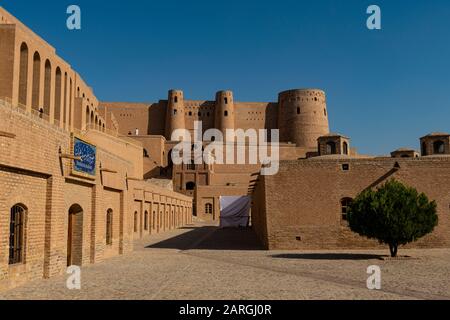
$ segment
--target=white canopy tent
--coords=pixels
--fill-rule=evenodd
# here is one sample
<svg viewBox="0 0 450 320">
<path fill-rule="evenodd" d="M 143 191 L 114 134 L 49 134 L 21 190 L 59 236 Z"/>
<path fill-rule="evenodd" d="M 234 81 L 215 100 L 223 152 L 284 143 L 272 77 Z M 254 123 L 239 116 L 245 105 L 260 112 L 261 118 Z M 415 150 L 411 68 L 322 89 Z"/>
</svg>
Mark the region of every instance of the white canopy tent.
<svg viewBox="0 0 450 320">
<path fill-rule="evenodd" d="M 220 227 L 245 227 L 249 225 L 250 217 L 251 197 L 247 196 L 221 196 L 220 199 Z"/>
</svg>

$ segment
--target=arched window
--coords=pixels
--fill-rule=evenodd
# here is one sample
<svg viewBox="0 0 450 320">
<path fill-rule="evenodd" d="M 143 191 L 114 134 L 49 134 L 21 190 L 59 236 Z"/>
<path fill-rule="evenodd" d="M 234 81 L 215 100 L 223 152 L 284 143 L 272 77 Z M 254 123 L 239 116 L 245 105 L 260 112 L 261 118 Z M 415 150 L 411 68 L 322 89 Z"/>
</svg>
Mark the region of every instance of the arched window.
<svg viewBox="0 0 450 320">
<path fill-rule="evenodd" d="M 186 183 L 186 190 L 191 190 L 189 191 L 195 190 L 195 183 L 193 182 L 190 182 Z"/>
<path fill-rule="evenodd" d="M 51 90 L 51 76 L 52 78 L 51 71 L 51 64 L 49 60 L 46 60 L 45 65 L 44 89 L 44 107 L 43 105 L 44 110 L 44 114 L 48 115 L 50 114 L 50 110 Z"/>
<path fill-rule="evenodd" d="M 329 155 L 336 154 L 336 144 L 334 142 L 330 141 L 331 142 L 327 142 L 326 147 L 326 153 Z"/>
<path fill-rule="evenodd" d="M 177 109 L 174 109 L 173 112 L 174 115 L 177 115 Z"/>
<path fill-rule="evenodd" d="M 85 118 L 86 116 L 85 123 L 86 121 L 85 125 L 85 129 L 87 129 L 89 124 L 89 119 L 90 113 L 89 106 L 86 106 L 86 113 Z"/>
<path fill-rule="evenodd" d="M 23 262 L 24 244 L 24 229 L 26 209 L 23 205 L 14 205 L 10 211 L 10 224 L 9 247 L 9 265 L 21 263 Z"/>
<path fill-rule="evenodd" d="M 348 144 L 347 142 L 343 142 L 343 154 L 348 155 Z"/>
<path fill-rule="evenodd" d="M 211 203 L 207 203 L 206 205 L 205 203 L 205 214 L 212 214 L 213 212 L 213 207 Z"/>
<path fill-rule="evenodd" d="M 148 230 L 148 211 L 145 211 L 144 216 L 144 229 L 147 230 Z"/>
<path fill-rule="evenodd" d="M 138 213 L 136 210 L 134 213 L 134 232 L 137 232 L 138 230 Z"/>
<path fill-rule="evenodd" d="M 342 220 L 346 221 L 347 219 L 347 217 L 348 209 L 351 204 L 353 200 L 354 199 L 350 198 L 346 197 L 346 198 L 341 199 L 341 214 Z"/>
<path fill-rule="evenodd" d="M 61 120 L 61 106 L 62 98 L 61 100 L 62 79 L 62 75 L 61 70 L 58 66 L 56 69 L 55 78 L 55 92 L 54 109 L 55 107 L 54 114 L 54 118 L 57 122 Z"/>
<path fill-rule="evenodd" d="M 224 111 L 224 116 L 227 117 L 228 115 L 228 111 Z"/>
<path fill-rule="evenodd" d="M 33 110 L 39 110 L 40 88 L 40 84 L 41 64 L 41 60 L 40 56 L 38 52 L 35 52 L 33 58 L 33 74 L 32 95 L 32 106 Z"/>
<path fill-rule="evenodd" d="M 90 116 L 90 120 L 89 124 L 90 122 L 90 127 L 88 128 L 92 128 L 90 129 L 94 128 L 94 120 L 95 122 L 94 117 L 94 113 L 92 110 Z"/>
<path fill-rule="evenodd" d="M 154 229 L 156 225 L 156 213 L 157 212 L 153 211 L 152 218 L 152 226 L 153 226 L 152 228 Z"/>
<path fill-rule="evenodd" d="M 20 104 L 25 105 L 27 104 L 28 82 L 27 83 L 28 77 L 28 48 L 26 44 L 24 43 L 23 42 L 20 48 L 20 55 L 19 78 L 19 96 L 18 96 Z"/>
<path fill-rule="evenodd" d="M 439 140 L 440 141 L 435 141 L 433 144 L 433 150 L 434 154 L 444 154 L 445 152 L 445 146 L 444 142 Z"/>
<path fill-rule="evenodd" d="M 143 155 L 145 158 L 149 158 L 149 154 L 147 150 L 144 148 L 143 151 Z"/>
<path fill-rule="evenodd" d="M 300 107 L 297 107 L 297 113 L 299 116 L 301 112 Z"/>
<path fill-rule="evenodd" d="M 69 129 L 72 123 L 72 94 L 73 96 L 72 87 L 73 87 L 72 83 L 72 79 L 70 77 L 69 80 L 69 95 L 68 108 L 67 113 L 68 111 L 68 123 Z"/>
<path fill-rule="evenodd" d="M 112 209 L 108 209 L 106 216 L 106 244 L 108 245 L 112 245 L 113 229 L 113 211 Z"/>
</svg>

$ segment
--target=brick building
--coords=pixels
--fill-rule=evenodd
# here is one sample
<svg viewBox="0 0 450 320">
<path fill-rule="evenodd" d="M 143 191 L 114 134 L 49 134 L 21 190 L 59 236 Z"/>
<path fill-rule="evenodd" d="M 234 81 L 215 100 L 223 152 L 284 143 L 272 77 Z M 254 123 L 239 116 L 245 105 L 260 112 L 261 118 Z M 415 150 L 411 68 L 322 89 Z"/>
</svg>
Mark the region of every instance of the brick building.
<svg viewBox="0 0 450 320">
<path fill-rule="evenodd" d="M 325 92 L 317 89 L 298 89 L 281 92 L 275 102 L 238 102 L 231 91 L 219 91 L 212 100 L 188 100 L 180 90 L 170 90 L 167 99 L 152 103 L 99 102 L 93 91 L 69 64 L 57 56 L 55 49 L 0 7 L 0 288 L 12 287 L 22 282 L 63 273 L 68 264 L 83 265 L 97 262 L 132 250 L 133 240 L 149 234 L 179 227 L 191 222 L 193 214 L 200 220 L 215 221 L 220 219 L 220 196 L 252 196 L 252 226 L 267 249 L 342 248 L 378 247 L 377 243 L 363 239 L 349 231 L 345 220 L 346 206 L 359 192 L 394 177 L 424 192 L 438 203 L 439 224 L 434 233 L 417 242 L 417 246 L 440 247 L 450 245 L 450 187 L 450 135 L 443 133 L 430 134 L 421 139 L 421 153 L 405 148 L 394 151 L 391 157 L 372 157 L 360 155 L 351 147 L 349 137 L 329 132 L 328 113 Z M 171 138 L 174 130 L 185 129 L 193 136 L 196 121 L 202 124 L 202 135 L 210 129 L 254 129 L 279 130 L 279 142 L 268 135 L 263 139 L 279 151 L 280 167 L 278 174 L 269 176 L 260 175 L 264 163 L 222 164 L 172 163 L 172 154 L 179 141 Z M 227 141 L 223 144 L 235 150 L 244 145 L 246 161 L 252 156 L 251 142 Z M 192 148 L 206 148 L 216 137 L 210 137 Z"/>
<path fill-rule="evenodd" d="M 98 101 L 93 92 L 69 64 L 56 55 L 55 49 L 0 7 L 0 238 L 0 289 L 13 287 L 27 281 L 44 278 L 63 273 L 68 265 L 84 265 L 98 262 L 110 257 L 130 252 L 133 248 L 133 239 L 182 226 L 191 222 L 192 212 L 192 198 L 175 192 L 169 188 L 144 180 L 143 147 L 140 142 L 118 135 L 118 124 L 113 115 L 99 111 Z M 75 155 L 77 145 L 92 148 L 95 161 L 91 173 L 80 172 L 77 168 L 85 162 Z"/>
</svg>

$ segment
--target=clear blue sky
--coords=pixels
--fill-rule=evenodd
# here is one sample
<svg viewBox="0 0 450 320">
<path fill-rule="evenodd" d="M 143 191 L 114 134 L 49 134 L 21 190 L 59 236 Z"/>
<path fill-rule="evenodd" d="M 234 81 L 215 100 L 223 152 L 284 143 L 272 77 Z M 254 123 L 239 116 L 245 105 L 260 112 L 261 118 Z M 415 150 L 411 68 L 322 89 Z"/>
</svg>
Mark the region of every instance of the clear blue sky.
<svg viewBox="0 0 450 320">
<path fill-rule="evenodd" d="M 72 2 L 59 1 L 2 0 L 0 4 L 17 17 L 56 48 L 58 53 L 72 65 L 94 89 L 99 99 L 106 101 L 137 101 L 148 102 L 166 98 L 169 88 L 182 88 L 187 99 L 213 99 L 215 92 L 221 89 L 232 89 L 238 101 L 276 101 L 278 92 L 287 89 L 308 87 L 321 88 L 327 91 L 331 130 L 350 136 L 353 144 L 363 153 L 386 154 L 398 147 L 418 147 L 418 138 L 432 131 L 450 131 L 450 0 L 387 0 L 366 1 L 362 0 L 270 1 L 254 0 L 200 1 L 76 0 Z M 82 12 L 82 31 L 69 31 L 66 27 L 66 7 L 71 4 L 80 5 Z M 378 4 L 382 10 L 382 31 L 371 31 L 366 28 L 366 10 L 369 4 Z"/>
</svg>

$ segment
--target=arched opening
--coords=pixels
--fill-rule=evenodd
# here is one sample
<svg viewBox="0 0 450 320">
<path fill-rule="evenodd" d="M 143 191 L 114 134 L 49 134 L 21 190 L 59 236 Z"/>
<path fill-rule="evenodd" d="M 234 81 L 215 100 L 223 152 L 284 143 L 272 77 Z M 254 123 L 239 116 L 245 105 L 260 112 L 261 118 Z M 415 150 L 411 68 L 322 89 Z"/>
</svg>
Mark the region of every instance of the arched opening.
<svg viewBox="0 0 450 320">
<path fill-rule="evenodd" d="M 62 115 L 62 120 L 61 122 L 65 124 L 66 123 L 67 111 L 67 94 L 68 80 L 67 73 L 64 74 L 63 88 L 63 92 Z"/>
<path fill-rule="evenodd" d="M 433 144 L 433 153 L 436 154 L 444 154 L 445 152 L 445 145 L 443 141 L 439 140 L 440 141 L 435 141 Z"/>
<path fill-rule="evenodd" d="M 98 119 L 98 116 L 96 114 L 95 119 L 95 127 L 94 127 L 97 131 L 99 127 Z"/>
<path fill-rule="evenodd" d="M 341 200 L 341 218 L 343 221 L 347 221 L 347 214 L 350 206 L 353 200 L 352 198 L 346 197 L 342 199 Z"/>
<path fill-rule="evenodd" d="M 224 116 L 227 117 L 228 115 L 228 111 L 224 111 Z"/>
<path fill-rule="evenodd" d="M 85 129 L 87 129 L 89 125 L 90 110 L 88 105 L 86 108 L 85 119 Z"/>
<path fill-rule="evenodd" d="M 25 229 L 26 207 L 20 204 L 16 204 L 11 208 L 10 213 L 10 223 L 9 246 L 9 263 L 10 265 L 22 263 L 24 261 L 25 243 Z"/>
<path fill-rule="evenodd" d="M 297 113 L 299 116 L 301 112 L 300 107 L 297 107 Z"/>
<path fill-rule="evenodd" d="M 144 230 L 146 230 L 147 232 L 148 228 L 148 211 L 145 211 L 144 216 Z"/>
<path fill-rule="evenodd" d="M 24 43 L 23 42 L 20 48 L 20 55 L 19 78 L 19 93 L 18 100 L 20 104 L 25 105 L 27 104 L 28 82 L 28 48 L 26 44 Z"/>
<path fill-rule="evenodd" d="M 90 116 L 90 120 L 89 124 L 90 124 L 89 128 L 94 128 L 94 113 L 92 110 Z"/>
<path fill-rule="evenodd" d="M 70 266 L 72 265 L 81 266 L 82 264 L 83 234 L 83 210 L 80 205 L 75 204 L 70 207 L 68 214 L 68 227 L 67 250 L 67 265 Z"/>
<path fill-rule="evenodd" d="M 193 182 L 187 182 L 186 185 L 186 190 L 193 191 L 191 190 L 195 190 L 195 188 L 196 184 Z"/>
<path fill-rule="evenodd" d="M 205 214 L 212 214 L 213 212 L 213 205 L 210 203 L 206 203 L 205 206 Z"/>
<path fill-rule="evenodd" d="M 326 154 L 330 155 L 335 154 L 336 154 L 336 144 L 334 142 L 330 141 L 326 143 Z"/>
<path fill-rule="evenodd" d="M 73 92 L 72 94 L 73 87 L 72 80 L 70 77 L 69 84 L 69 96 L 68 111 L 69 115 L 68 116 L 68 124 L 69 128 L 71 127 L 72 123 L 72 98 Z"/>
<path fill-rule="evenodd" d="M 343 153 L 344 155 L 348 155 L 348 144 L 347 142 L 343 142 Z"/>
<path fill-rule="evenodd" d="M 105 235 L 106 241 L 106 245 L 112 245 L 113 233 L 113 211 L 112 209 L 108 209 L 107 211 L 106 218 L 106 237 Z"/>
<path fill-rule="evenodd" d="M 58 66 L 56 69 L 55 80 L 55 102 L 54 106 L 55 110 L 54 113 L 54 117 L 55 121 L 60 121 L 61 119 L 61 98 L 62 78 L 61 70 Z"/>
<path fill-rule="evenodd" d="M 39 111 L 40 88 L 40 84 L 41 64 L 41 60 L 40 56 L 38 52 L 35 52 L 33 58 L 33 74 L 32 95 L 32 109 L 38 111 Z"/>
<path fill-rule="evenodd" d="M 43 113 L 48 116 L 50 114 L 51 94 L 51 64 L 49 60 L 46 60 L 45 65 L 44 89 L 44 100 Z"/>
<path fill-rule="evenodd" d="M 134 232 L 137 233 L 138 231 L 138 213 L 136 210 L 134 213 Z"/>
<path fill-rule="evenodd" d="M 149 154 L 147 150 L 147 149 L 144 148 L 143 151 L 143 157 L 145 158 L 149 158 Z"/>
</svg>

